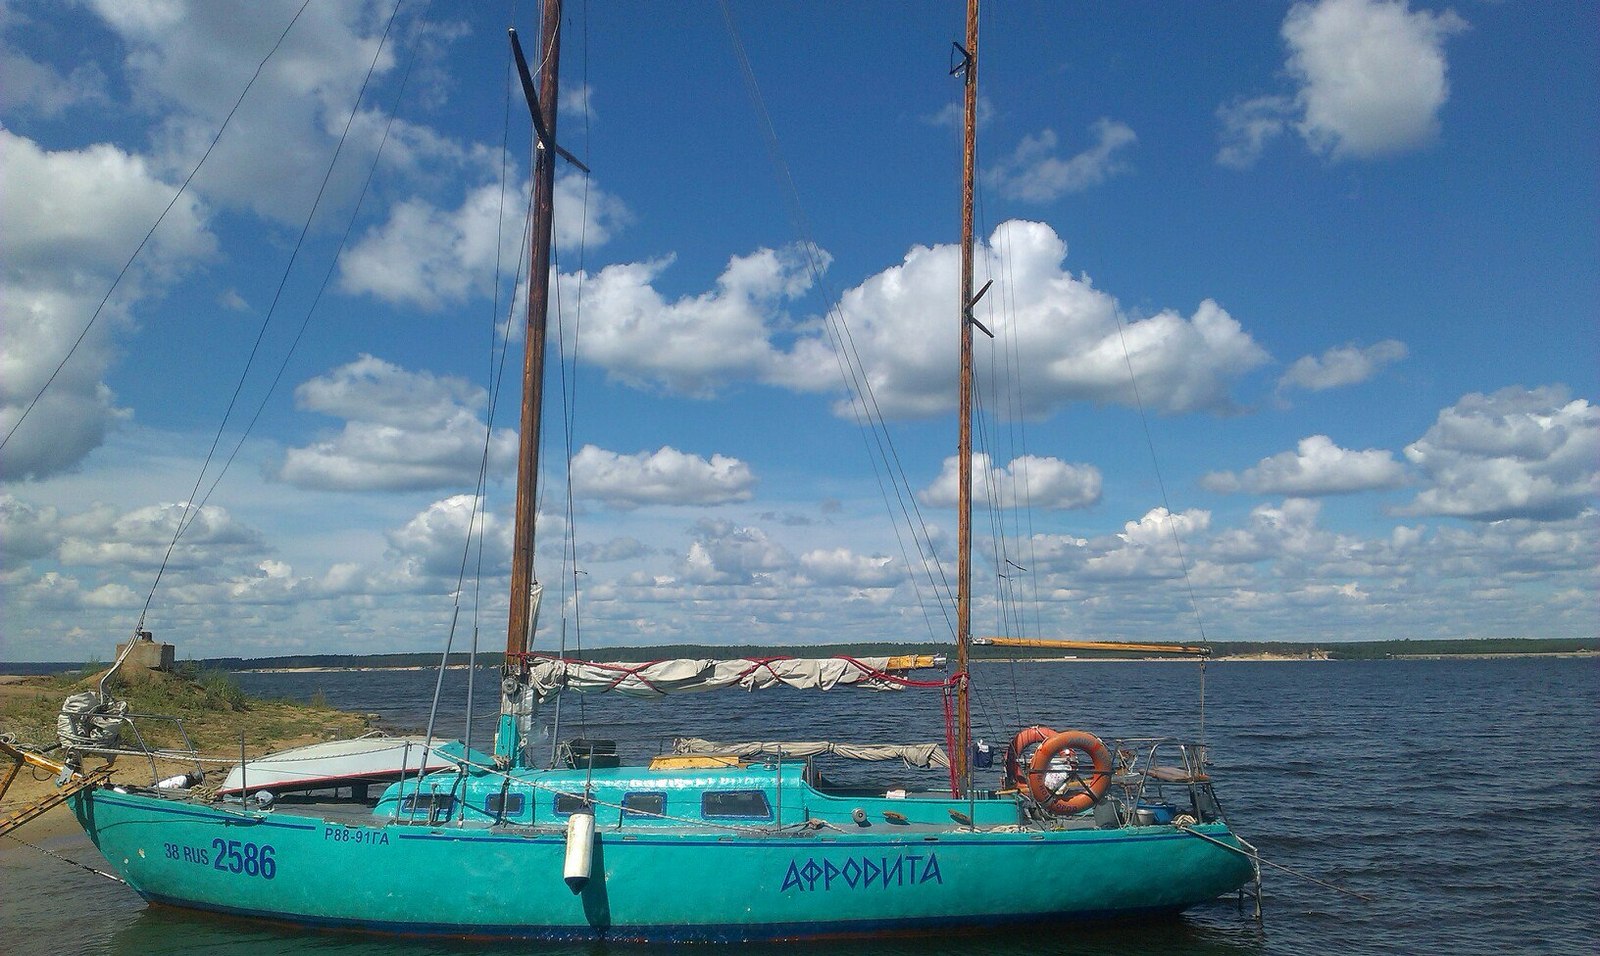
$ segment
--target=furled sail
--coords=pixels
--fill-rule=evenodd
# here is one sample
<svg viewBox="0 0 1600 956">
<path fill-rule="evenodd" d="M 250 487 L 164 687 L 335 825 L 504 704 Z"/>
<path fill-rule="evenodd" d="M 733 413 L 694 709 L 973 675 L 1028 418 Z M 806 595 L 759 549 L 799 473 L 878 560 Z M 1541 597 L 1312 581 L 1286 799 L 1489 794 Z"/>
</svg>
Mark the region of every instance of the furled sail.
<svg viewBox="0 0 1600 956">
<path fill-rule="evenodd" d="M 910 744 L 857 744 L 823 741 L 781 741 L 719 742 L 690 737 L 674 739 L 673 753 L 679 755 L 706 756 L 727 756 L 749 759 L 763 757 L 788 757 L 801 758 L 830 754 L 855 760 L 876 761 L 899 759 L 912 767 L 941 769 L 949 767 L 949 758 L 943 747 L 936 743 Z"/>
<path fill-rule="evenodd" d="M 584 693 L 613 693 L 650 698 L 736 687 L 747 691 L 781 686 L 828 690 L 842 685 L 874 690 L 900 690 L 920 683 L 896 675 L 905 671 L 943 666 L 944 658 L 927 654 L 887 657 L 691 659 L 673 659 L 645 662 L 593 662 L 541 657 L 530 661 L 530 686 L 542 701 L 564 689 Z"/>
</svg>

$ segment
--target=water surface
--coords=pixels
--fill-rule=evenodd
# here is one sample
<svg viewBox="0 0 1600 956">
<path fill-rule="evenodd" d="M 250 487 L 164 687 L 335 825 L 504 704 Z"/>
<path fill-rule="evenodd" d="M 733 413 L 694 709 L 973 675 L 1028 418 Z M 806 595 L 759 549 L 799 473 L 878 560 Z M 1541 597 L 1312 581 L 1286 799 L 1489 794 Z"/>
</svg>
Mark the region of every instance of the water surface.
<svg viewBox="0 0 1600 956">
<path fill-rule="evenodd" d="M 1204 728 L 1219 792 L 1233 825 L 1271 861 L 1368 897 L 1366 902 L 1268 867 L 1261 924 L 1228 900 L 1210 904 L 1169 923 L 846 944 L 739 947 L 738 952 L 827 956 L 1061 953 L 1128 956 L 1163 954 L 1589 953 L 1600 934 L 1600 799 L 1600 660 L 1524 659 L 1355 662 L 1219 662 L 1205 668 Z M 147 906 L 125 887 L 0 840 L 0 951 L 24 956 L 71 952 L 127 954 L 213 953 L 252 956 L 290 951 L 364 956 L 478 952 L 484 947 L 297 931 Z M 731 739 L 931 740 L 943 734 L 937 693 L 779 692 L 722 692 L 659 702 L 593 699 L 563 705 L 560 735 L 615 738 L 626 754 L 643 757 L 676 733 Z M 1200 668 L 1192 663 L 977 664 L 974 713 L 979 733 L 997 741 L 1033 719 L 1102 735 L 1197 735 Z M 336 706 L 371 713 L 394 729 L 421 729 L 427 722 L 435 675 L 415 671 L 240 674 L 251 694 L 307 700 L 319 692 Z M 660 955 L 675 949 L 599 944 L 508 944 L 494 953 Z M 459 737 L 465 728 L 466 671 L 447 672 L 437 733 Z M 495 676 L 483 670 L 477 687 L 475 743 L 484 747 L 493 725 Z M 45 848 L 70 859 L 103 865 L 85 838 L 75 835 L 45 840 Z"/>
</svg>

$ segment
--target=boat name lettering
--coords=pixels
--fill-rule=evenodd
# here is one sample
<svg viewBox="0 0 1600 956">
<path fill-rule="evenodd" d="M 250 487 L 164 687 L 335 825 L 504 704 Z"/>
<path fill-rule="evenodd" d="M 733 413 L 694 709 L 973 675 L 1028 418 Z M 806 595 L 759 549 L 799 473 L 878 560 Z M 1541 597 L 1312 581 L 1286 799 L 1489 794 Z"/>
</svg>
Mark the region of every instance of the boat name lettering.
<svg viewBox="0 0 1600 956">
<path fill-rule="evenodd" d="M 388 833 L 383 830 L 373 830 L 347 827 L 343 826 L 325 826 L 323 835 L 325 841 L 339 843 L 374 846 L 385 846 L 389 844 L 390 840 Z"/>
<path fill-rule="evenodd" d="M 257 844 L 252 842 L 214 838 L 211 845 L 213 856 L 212 869 L 222 872 L 261 878 L 267 880 L 273 880 L 277 872 L 274 848 L 269 844 Z"/>
<path fill-rule="evenodd" d="M 943 884 L 942 873 L 935 854 L 899 854 L 895 856 L 871 856 L 849 857 L 841 864 L 829 859 L 808 858 L 803 862 L 793 858 L 788 868 L 780 892 L 796 888 L 802 891 L 883 888 L 919 885 L 929 883 Z"/>
</svg>

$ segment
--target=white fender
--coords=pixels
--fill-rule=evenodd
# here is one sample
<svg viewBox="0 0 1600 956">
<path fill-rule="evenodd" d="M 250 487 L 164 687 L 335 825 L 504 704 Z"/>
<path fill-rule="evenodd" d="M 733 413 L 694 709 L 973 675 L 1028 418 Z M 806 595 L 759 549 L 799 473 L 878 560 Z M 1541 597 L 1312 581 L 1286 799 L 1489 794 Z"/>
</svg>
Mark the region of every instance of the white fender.
<svg viewBox="0 0 1600 956">
<path fill-rule="evenodd" d="M 595 817 L 592 809 L 583 809 L 571 814 L 567 823 L 564 877 L 566 883 L 574 894 L 579 893 L 585 888 L 590 876 L 595 827 Z"/>
</svg>

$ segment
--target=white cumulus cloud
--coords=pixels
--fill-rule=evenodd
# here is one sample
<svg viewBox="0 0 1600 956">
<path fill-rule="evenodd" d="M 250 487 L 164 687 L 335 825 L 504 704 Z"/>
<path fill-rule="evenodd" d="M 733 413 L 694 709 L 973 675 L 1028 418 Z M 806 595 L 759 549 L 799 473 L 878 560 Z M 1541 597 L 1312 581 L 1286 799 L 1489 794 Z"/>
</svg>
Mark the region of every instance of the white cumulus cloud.
<svg viewBox="0 0 1600 956">
<path fill-rule="evenodd" d="M 347 293 L 366 293 L 393 304 L 413 304 L 432 310 L 458 305 L 474 295 L 487 294 L 495 275 L 497 253 L 503 275 L 514 272 L 518 259 L 524 255 L 521 210 L 526 202 L 526 193 L 502 196 L 500 186 L 490 183 L 471 189 L 455 209 L 440 209 L 426 198 L 412 197 L 392 207 L 386 221 L 372 228 L 340 257 L 340 288 Z M 602 244 L 631 218 L 624 204 L 595 186 L 585 187 L 581 177 L 571 173 L 557 179 L 554 239 L 561 248 L 576 246 L 581 238 L 591 249 Z"/>
<path fill-rule="evenodd" d="M 1216 114 L 1223 127 L 1221 136 L 1223 143 L 1215 157 L 1219 164 L 1237 169 L 1247 169 L 1257 162 L 1268 144 L 1283 134 L 1294 112 L 1294 103 L 1290 97 L 1277 95 L 1265 95 L 1238 99 L 1218 107 Z"/>
<path fill-rule="evenodd" d="M 708 459 L 665 446 L 656 451 L 625 455 L 586 444 L 572 459 L 570 469 L 573 494 L 577 497 L 598 500 L 613 508 L 626 509 L 655 504 L 676 505 L 713 505 L 750 500 L 757 480 L 748 464 L 736 458 L 715 453 Z"/>
<path fill-rule="evenodd" d="M 1532 389 L 1509 387 L 1488 395 L 1473 392 L 1442 412 L 1424 436 L 1404 449 L 1407 459 L 1426 474 L 1431 484 L 1398 513 L 1443 515 L 1490 521 L 1511 518 L 1550 520 L 1572 518 L 1591 507 L 1600 489 L 1600 409 L 1584 399 L 1571 399 L 1563 387 L 1549 386 Z"/>
<path fill-rule="evenodd" d="M 1007 300 L 1006 323 L 988 315 L 987 321 L 1022 365 L 1019 373 L 1029 384 L 1025 414 L 1042 415 L 1072 400 L 1135 404 L 1165 413 L 1232 410 L 1231 383 L 1270 359 L 1240 324 L 1213 300 L 1202 301 L 1189 318 L 1170 310 L 1143 317 L 1122 315 L 1114 298 L 1063 269 L 1067 245 L 1047 224 L 1014 220 L 1001 224 L 980 251 L 985 274 L 1004 275 L 1008 286 L 989 301 Z M 783 311 L 786 304 L 812 287 L 812 263 L 825 267 L 829 257 L 821 250 L 792 246 L 732 258 L 712 291 L 668 300 L 654 286 L 671 260 L 615 264 L 593 275 L 564 277 L 567 282 L 584 281 L 584 359 L 625 384 L 708 398 L 730 383 L 753 381 L 804 392 L 838 390 L 841 364 L 831 337 L 816 320 L 795 322 Z M 942 335 L 929 317 L 950 314 L 959 268 L 959 249 L 953 245 L 914 246 L 901 261 L 842 294 L 837 309 L 848 328 L 854 361 L 870 386 L 876 410 L 891 418 L 927 417 L 947 413 L 954 406 L 957 342 L 953 317 Z M 851 417 L 853 399 L 835 404 L 836 415 Z"/>
<path fill-rule="evenodd" d="M 226 509 L 211 504 L 197 510 L 179 502 L 140 507 L 121 514 L 107 507 L 96 507 L 63 519 L 58 554 L 63 565 L 133 568 L 148 571 L 165 564 L 169 570 L 213 569 L 232 559 L 259 555 L 265 550 L 259 532 L 236 522 Z M 185 528 L 175 547 L 171 540 L 182 522 Z"/>
<path fill-rule="evenodd" d="M 905 579 L 905 572 L 899 562 L 887 555 L 863 555 L 843 547 L 831 549 L 817 549 L 802 554 L 799 560 L 799 568 L 807 578 L 819 585 L 837 585 L 858 588 L 880 588 L 891 587 Z"/>
<path fill-rule="evenodd" d="M 1444 41 L 1467 26 L 1454 12 L 1411 11 L 1406 0 L 1324 0 L 1316 5 L 1296 4 L 1285 19 L 1282 33 L 1291 50 L 1288 69 L 1301 83 L 1298 102 L 1304 111 L 1297 128 L 1314 149 L 1333 155 L 1366 158 L 1412 149 L 1432 141 L 1439 129 L 1438 113 L 1449 96 Z"/>
<path fill-rule="evenodd" d="M 1043 414 L 1075 399 L 1133 405 L 1137 395 L 1145 407 L 1164 413 L 1232 409 L 1229 385 L 1270 357 L 1219 304 L 1206 299 L 1188 319 L 1170 310 L 1142 318 L 1123 315 L 1113 297 L 1063 269 L 1067 244 L 1045 223 L 1014 220 L 999 225 L 979 252 L 981 273 L 1004 276 L 1008 288 L 985 301 L 1007 297 L 1005 316 L 981 316 L 999 338 L 992 347 L 1009 349 L 1020 366 L 1015 373 L 1028 383 L 1025 414 Z M 930 333 L 930 316 L 949 315 L 959 273 L 959 248 L 954 244 L 912 248 L 902 261 L 843 294 L 839 307 L 847 320 L 879 410 L 896 417 L 927 417 L 948 412 L 954 405 L 959 346 L 953 317 L 946 334 Z M 810 368 L 809 381 L 837 381 L 832 348 L 817 340 L 812 348 L 795 348 L 791 361 Z M 849 405 L 842 402 L 837 413 L 848 416 Z"/>
<path fill-rule="evenodd" d="M 1200 481 L 1205 488 L 1220 492 L 1247 491 L 1260 494 L 1279 494 L 1308 497 L 1392 488 L 1405 482 L 1404 466 L 1389 451 L 1378 449 L 1355 451 L 1340 448 L 1326 435 L 1313 435 L 1301 440 L 1296 451 L 1273 455 L 1241 473 L 1217 472 L 1206 475 Z"/>
<path fill-rule="evenodd" d="M 1297 388 L 1313 391 L 1320 391 L 1364 382 L 1386 366 L 1405 358 L 1408 353 L 1407 346 L 1396 340 L 1385 340 L 1370 346 L 1348 345 L 1329 349 L 1320 356 L 1303 356 L 1291 364 L 1279 381 L 1278 389 Z"/>
<path fill-rule="evenodd" d="M 425 590 L 428 582 L 453 581 L 460 575 L 464 556 L 471 562 L 473 553 L 467 549 L 469 527 L 476 534 L 482 534 L 490 545 L 483 550 L 489 562 L 484 572 L 491 574 L 508 573 L 511 549 L 507 530 L 490 515 L 482 513 L 482 501 L 476 495 L 454 495 L 431 504 L 401 527 L 388 532 L 386 559 L 390 573 Z M 468 574 L 475 570 L 475 564 L 467 564 Z"/>
<path fill-rule="evenodd" d="M 346 419 L 341 433 L 308 446 L 288 449 L 277 477 L 298 486 L 342 490 L 414 490 L 475 485 L 487 433 L 480 412 L 487 400 L 483 390 L 462 380 L 409 371 L 366 354 L 357 360 L 302 384 L 295 393 L 300 408 Z M 514 432 L 504 428 L 489 435 L 491 468 L 506 469 L 515 459 L 517 440 Z"/>
<path fill-rule="evenodd" d="M 190 195 L 175 204 L 92 327 L 90 322 L 121 268 L 178 190 L 155 175 L 144 160 L 105 144 L 53 152 L 0 126 L 0 154 L 6 158 L 0 190 L 0 319 L 6 330 L 0 338 L 0 430 L 13 434 L 0 458 L 0 476 L 41 478 L 72 468 L 101 443 L 114 422 L 125 416 L 103 378 L 117 356 L 118 337 L 131 329 L 130 306 L 216 249 L 204 207 Z M 37 404 L 29 408 L 54 373 L 56 377 Z M 71 360 L 60 366 L 82 334 Z"/>
<path fill-rule="evenodd" d="M 30 113 L 39 117 L 54 118 L 73 107 L 86 106 L 102 107 L 109 102 L 106 92 L 107 78 L 99 65 L 91 62 L 75 64 L 68 73 L 52 64 L 37 60 L 12 45 L 12 35 L 23 37 L 43 33 L 38 22 L 13 5 L 0 7 L 0 112 Z"/>
<path fill-rule="evenodd" d="M 1082 573 L 1086 578 L 1096 580 L 1129 580 L 1178 577 L 1184 573 L 1185 565 L 1183 554 L 1191 554 L 1194 539 L 1210 526 L 1211 515 L 1208 511 L 1197 509 L 1174 514 L 1158 506 L 1136 521 L 1125 522 L 1123 531 L 1089 543 L 1088 552 L 1092 555 L 1083 561 Z"/>
<path fill-rule="evenodd" d="M 1296 3 L 1289 11 L 1280 31 L 1289 51 L 1284 73 L 1296 84 L 1293 94 L 1244 97 L 1218 108 L 1223 140 L 1217 162 L 1240 169 L 1252 165 L 1269 142 L 1292 127 L 1314 152 L 1336 158 L 1369 159 L 1420 148 L 1436 139 L 1440 128 L 1439 114 L 1449 96 L 1445 41 L 1468 26 L 1455 12 L 1412 11 L 1407 0 L 1321 0 L 1315 3 Z"/>
<path fill-rule="evenodd" d="M 1103 477 L 1093 465 L 1068 463 L 1056 458 L 1027 455 L 1018 457 L 1003 467 L 993 467 L 986 453 L 973 454 L 972 464 L 974 501 L 1005 509 L 1023 508 L 1064 509 L 1088 507 L 1100 501 Z M 958 502 L 959 467 L 956 456 L 946 457 L 940 474 L 928 488 L 917 493 L 923 503 L 937 507 L 955 507 Z"/>
<path fill-rule="evenodd" d="M 682 577 L 690 583 L 716 585 L 749 584 L 760 578 L 793 566 L 794 558 L 781 544 L 773 540 L 760 528 L 737 525 L 728 521 L 701 519 L 692 530 L 694 540 L 681 562 Z"/>
<path fill-rule="evenodd" d="M 1052 201 L 1068 193 L 1083 191 L 1127 169 L 1119 154 L 1138 140 L 1134 131 L 1124 123 L 1102 118 L 1090 126 L 1096 142 L 1086 150 L 1067 158 L 1056 156 L 1058 144 L 1056 132 L 1050 129 L 1023 138 L 1011 156 L 1000 161 L 986 174 L 989 182 L 1009 198 L 1041 203 Z"/>
<path fill-rule="evenodd" d="M 657 387 L 700 397 L 712 396 L 722 385 L 738 380 L 776 381 L 795 378 L 793 368 L 773 339 L 785 333 L 789 324 L 781 306 L 806 292 L 812 285 L 811 261 L 824 268 L 829 260 L 825 252 L 793 245 L 731 258 L 712 291 L 668 300 L 652 286 L 672 260 L 610 265 L 584 280 L 584 359 L 605 369 L 613 378 L 640 387 Z M 837 374 L 829 368 L 827 382 L 837 381 Z"/>
<path fill-rule="evenodd" d="M 195 181 L 195 189 L 217 204 L 247 208 L 285 223 L 303 222 L 320 178 L 306 173 L 326 169 L 378 45 L 384 24 L 359 2 L 346 1 L 308 6 L 265 66 Z M 155 137 L 155 155 L 170 173 L 182 175 L 207 148 L 259 64 L 295 16 L 298 4 L 280 1 L 261 4 L 244 16 L 227 4 L 190 0 L 145 4 L 99 0 L 92 7 L 127 48 L 124 70 L 136 101 L 167 114 Z M 366 125 L 345 148 L 350 152 L 371 151 L 382 132 L 381 122 Z M 354 162 L 333 187 L 334 196 L 351 196 L 360 183 Z M 388 45 L 376 63 L 379 76 L 394 68 L 393 44 Z"/>
</svg>

